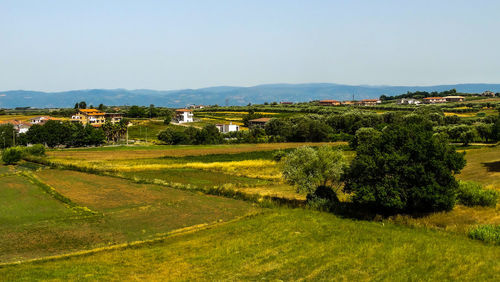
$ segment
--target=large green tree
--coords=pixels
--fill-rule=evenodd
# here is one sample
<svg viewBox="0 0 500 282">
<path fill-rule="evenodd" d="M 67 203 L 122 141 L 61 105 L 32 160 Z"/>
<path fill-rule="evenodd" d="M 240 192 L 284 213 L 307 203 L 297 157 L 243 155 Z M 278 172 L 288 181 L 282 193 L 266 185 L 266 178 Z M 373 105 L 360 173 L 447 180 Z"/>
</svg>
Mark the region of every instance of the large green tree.
<svg viewBox="0 0 500 282">
<path fill-rule="evenodd" d="M 422 212 L 452 209 L 455 203 L 456 192 L 458 185 L 454 175 L 460 171 L 465 165 L 463 154 L 456 152 L 454 148 L 450 146 L 444 134 L 434 134 L 432 127 L 432 122 L 425 118 L 413 116 L 400 123 L 391 125 L 383 129 L 380 135 L 371 134 L 371 138 L 357 137 L 356 156 L 346 173 L 344 191 L 352 193 L 354 202 L 372 207 L 375 211 L 386 213 L 409 212 Z M 366 135 L 366 131 L 359 133 Z"/>
<path fill-rule="evenodd" d="M 288 154 L 284 159 L 282 165 L 282 174 L 287 183 L 293 185 L 297 188 L 297 192 L 306 192 L 310 194 L 314 193 L 319 186 L 327 186 L 334 189 L 339 187 L 340 179 L 346 165 L 345 157 L 341 151 L 329 146 L 322 146 L 316 149 L 305 146 L 297 149 Z"/>
</svg>

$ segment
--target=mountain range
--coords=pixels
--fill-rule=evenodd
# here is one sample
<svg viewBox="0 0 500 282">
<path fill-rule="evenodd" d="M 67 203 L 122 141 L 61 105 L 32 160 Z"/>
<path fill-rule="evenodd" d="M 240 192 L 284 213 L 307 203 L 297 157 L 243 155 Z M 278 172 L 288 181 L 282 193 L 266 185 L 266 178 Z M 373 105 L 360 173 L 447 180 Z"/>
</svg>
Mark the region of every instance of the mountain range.
<svg viewBox="0 0 500 282">
<path fill-rule="evenodd" d="M 377 98 L 383 94 L 390 96 L 406 93 L 408 91 L 442 91 L 455 88 L 458 92 L 467 93 L 480 93 L 486 90 L 500 93 L 500 84 L 463 84 L 424 86 L 390 86 L 350 85 L 327 83 L 309 83 L 307 84 L 270 84 L 247 87 L 222 86 L 196 89 L 172 90 L 165 91 L 142 89 L 133 90 L 119 89 L 104 89 L 76 90 L 60 92 L 49 92 L 18 90 L 0 91 L 0 108 L 30 107 L 39 108 L 52 108 L 73 107 L 76 102 L 86 101 L 88 105 L 96 106 L 100 104 L 111 105 L 141 105 L 146 106 L 153 104 L 157 106 L 180 107 L 193 104 L 214 105 L 247 105 L 248 103 L 257 104 L 276 101 L 304 102 L 321 99 L 351 100 L 352 98 L 356 99 Z"/>
</svg>

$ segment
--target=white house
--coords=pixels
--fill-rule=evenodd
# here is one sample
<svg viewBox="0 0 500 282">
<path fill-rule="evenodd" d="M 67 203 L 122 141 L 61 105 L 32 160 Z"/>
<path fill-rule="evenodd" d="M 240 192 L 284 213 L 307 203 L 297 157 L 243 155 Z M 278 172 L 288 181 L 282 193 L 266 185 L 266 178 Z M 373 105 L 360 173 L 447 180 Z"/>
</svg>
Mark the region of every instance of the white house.
<svg viewBox="0 0 500 282">
<path fill-rule="evenodd" d="M 235 125 L 231 123 L 229 124 L 217 124 L 216 126 L 222 134 L 223 133 L 239 131 L 239 125 Z"/>
<path fill-rule="evenodd" d="M 417 100 L 418 99 L 407 98 L 404 98 L 400 99 L 397 103 L 397 104 L 402 105 L 416 105 L 421 104 L 421 101 Z"/>
<path fill-rule="evenodd" d="M 31 124 L 43 124 L 47 122 L 47 121 L 51 119 L 50 117 L 45 116 L 41 116 L 39 117 L 35 117 L 30 119 Z"/>
<path fill-rule="evenodd" d="M 176 119 L 178 123 L 184 123 L 193 122 L 193 114 L 191 110 L 187 109 L 177 109 L 176 112 Z"/>
</svg>

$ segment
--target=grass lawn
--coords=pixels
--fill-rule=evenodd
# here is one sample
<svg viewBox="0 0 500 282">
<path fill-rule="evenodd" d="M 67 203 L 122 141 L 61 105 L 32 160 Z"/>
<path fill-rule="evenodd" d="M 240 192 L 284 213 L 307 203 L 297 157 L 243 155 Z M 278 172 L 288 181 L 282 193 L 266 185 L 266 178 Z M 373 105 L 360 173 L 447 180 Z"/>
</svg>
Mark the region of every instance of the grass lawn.
<svg viewBox="0 0 500 282">
<path fill-rule="evenodd" d="M 394 225 L 345 219 L 329 214 L 300 209 L 273 209 L 266 213 L 196 232 L 168 238 L 163 242 L 67 259 L 5 267 L 0 269 L 0 276 L 7 280 L 57 279 L 66 280 L 257 280 L 346 280 L 350 281 L 371 280 L 389 280 L 398 281 L 427 280 L 498 281 L 500 277 L 500 253 L 498 247 L 471 240 L 462 235 Z"/>
<path fill-rule="evenodd" d="M 495 147 L 486 147 L 479 149 L 466 150 L 466 156 L 467 164 L 466 166 L 457 177 L 459 179 L 479 182 L 485 186 L 486 188 L 500 190 L 500 145 Z"/>
</svg>

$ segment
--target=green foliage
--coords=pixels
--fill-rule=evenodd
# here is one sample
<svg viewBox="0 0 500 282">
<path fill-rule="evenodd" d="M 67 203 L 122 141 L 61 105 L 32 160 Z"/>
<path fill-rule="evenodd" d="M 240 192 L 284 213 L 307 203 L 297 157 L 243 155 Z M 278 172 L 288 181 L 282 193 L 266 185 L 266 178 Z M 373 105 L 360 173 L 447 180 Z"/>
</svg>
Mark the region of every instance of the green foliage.
<svg viewBox="0 0 500 282">
<path fill-rule="evenodd" d="M 283 176 L 286 182 L 297 187 L 297 192 L 306 192 L 311 195 L 318 186 L 335 186 L 339 185 L 341 176 L 346 165 L 345 157 L 342 152 L 337 149 L 327 146 L 322 146 L 317 149 L 305 146 L 296 149 L 286 156 L 283 161 L 282 170 Z"/>
<path fill-rule="evenodd" d="M 431 122 L 421 117 L 415 117 L 398 124 L 391 125 L 383 129 L 380 135 L 365 140 L 359 139 L 356 149 L 356 155 L 345 175 L 345 191 L 353 194 L 353 202 L 371 207 L 378 212 L 390 213 L 405 212 L 420 212 L 444 210 L 451 210 L 455 203 L 456 192 L 458 184 L 454 177 L 465 165 L 463 154 L 457 153 L 454 148 L 448 145 L 448 141 L 439 134 L 434 135 Z"/>
<path fill-rule="evenodd" d="M 7 148 L 13 146 L 14 138 L 14 133 L 15 131 L 13 125 L 9 124 L 3 124 L 5 125 L 0 125 L 0 148 Z"/>
<path fill-rule="evenodd" d="M 85 126 L 79 123 L 62 122 L 50 120 L 45 125 L 35 125 L 31 126 L 27 133 L 22 138 L 24 144 L 46 144 L 47 146 L 52 148 L 58 146 L 74 147 L 91 146 L 95 146 L 103 144 L 106 137 L 104 131 L 100 128 L 95 128 L 89 125 Z"/>
<path fill-rule="evenodd" d="M 222 135 L 219 131 L 216 126 L 212 124 L 207 124 L 204 128 L 200 130 L 194 127 L 190 127 L 183 129 L 175 130 L 171 128 L 168 128 L 158 134 L 158 139 L 166 144 L 173 145 L 181 144 L 185 145 L 194 144 L 221 144 L 225 142 Z"/>
<path fill-rule="evenodd" d="M 15 164 L 21 160 L 23 153 L 23 152 L 22 148 L 18 147 L 11 147 L 3 150 L 2 155 L 2 161 L 7 165 L 11 165 Z"/>
<path fill-rule="evenodd" d="M 496 244 L 500 244 L 500 225 L 482 225 L 484 226 L 479 226 L 469 231 L 469 237 L 473 239 L 480 240 L 484 241 L 484 242 Z"/>
<path fill-rule="evenodd" d="M 494 190 L 489 190 L 483 189 L 482 185 L 479 183 L 468 181 L 460 181 L 457 195 L 457 199 L 459 203 L 467 206 L 484 206 L 495 207 L 497 203 L 498 197 L 500 196 L 498 192 Z"/>
<path fill-rule="evenodd" d="M 45 154 L 45 146 L 41 144 L 35 144 L 35 145 L 24 148 L 24 150 L 27 154 L 35 156 L 44 156 Z"/>
<path fill-rule="evenodd" d="M 285 151 L 279 150 L 273 153 L 273 160 L 277 162 L 279 162 L 288 154 Z"/>
</svg>

